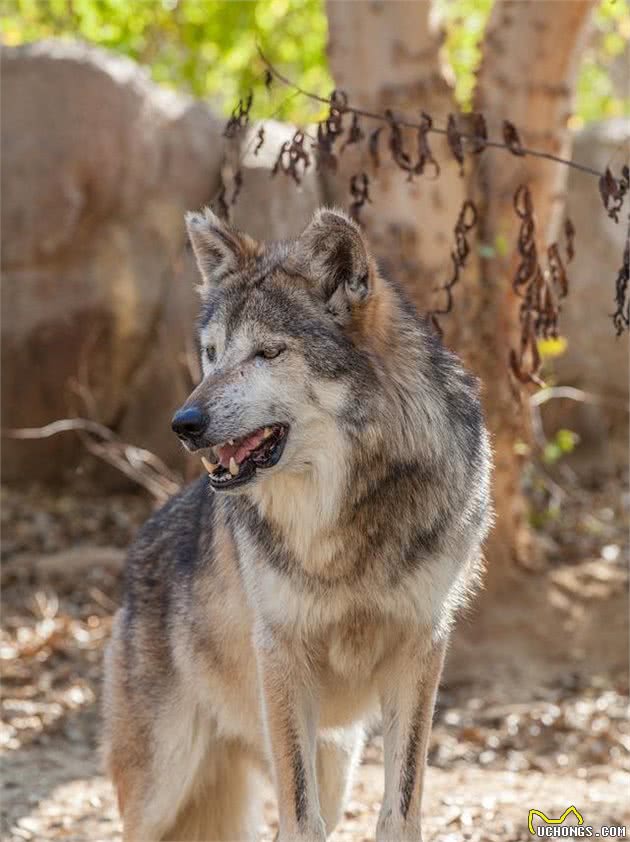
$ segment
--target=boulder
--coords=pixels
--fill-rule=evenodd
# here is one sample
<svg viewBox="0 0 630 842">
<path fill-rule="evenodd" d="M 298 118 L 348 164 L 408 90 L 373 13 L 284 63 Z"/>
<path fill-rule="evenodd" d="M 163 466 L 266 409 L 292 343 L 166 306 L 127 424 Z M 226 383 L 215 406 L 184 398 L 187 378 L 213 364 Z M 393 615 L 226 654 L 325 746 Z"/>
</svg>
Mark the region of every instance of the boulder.
<svg viewBox="0 0 630 842">
<path fill-rule="evenodd" d="M 178 447 L 167 420 L 189 387 L 187 352 L 192 346 L 196 272 L 185 250 L 184 211 L 210 202 L 219 189 L 223 156 L 222 125 L 203 104 L 155 85 L 134 62 L 82 44 L 51 41 L 2 50 L 2 285 L 2 428 L 33 427 L 86 411 L 143 446 L 154 448 L 163 458 L 177 460 Z M 54 480 L 75 469 L 83 454 L 82 445 L 72 433 L 34 442 L 3 441 L 3 478 L 8 481 L 24 478 Z"/>
<path fill-rule="evenodd" d="M 244 182 L 232 212 L 232 221 L 237 227 L 258 239 L 280 240 L 295 237 L 306 227 L 316 209 L 325 202 L 321 180 L 312 162 L 298 186 L 292 178 L 281 172 L 271 176 L 273 167 L 283 142 L 290 140 L 296 131 L 296 127 L 270 120 L 264 123 L 265 142 L 256 155 L 256 135 L 260 125 L 254 125 L 243 140 L 244 154 L 240 165 Z"/>
</svg>

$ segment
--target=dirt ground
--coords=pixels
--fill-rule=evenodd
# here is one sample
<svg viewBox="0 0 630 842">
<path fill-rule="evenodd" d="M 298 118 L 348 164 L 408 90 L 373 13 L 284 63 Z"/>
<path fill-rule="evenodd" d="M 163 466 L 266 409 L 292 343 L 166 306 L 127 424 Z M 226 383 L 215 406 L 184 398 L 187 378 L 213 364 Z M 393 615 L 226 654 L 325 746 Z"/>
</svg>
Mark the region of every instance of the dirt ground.
<svg viewBox="0 0 630 842">
<path fill-rule="evenodd" d="M 614 825 L 630 829 L 630 729 L 628 725 L 628 533 L 630 498 L 626 472 L 604 475 L 592 468 L 557 475 L 562 500 L 532 481 L 532 504 L 536 509 L 543 559 L 536 571 L 513 570 L 499 594 L 485 593 L 458 629 L 438 701 L 424 801 L 424 842 L 512 842 L 529 839 L 528 813 L 531 808 L 556 818 L 574 804 L 588 826 Z M 53 495 L 38 489 L 18 493 L 4 489 L 2 497 L 3 563 L 3 628 L 0 646 L 3 679 L 2 764 L 2 840 L 119 840 L 120 826 L 111 788 L 101 772 L 98 748 L 101 657 L 120 595 L 120 572 L 126 543 L 152 506 L 141 496 L 90 497 L 83 494 Z M 373 839 L 382 788 L 382 744 L 377 734 L 369 744 L 343 821 L 333 838 L 339 842 Z M 268 792 L 264 838 L 273 838 L 275 818 L 272 794 Z"/>
</svg>

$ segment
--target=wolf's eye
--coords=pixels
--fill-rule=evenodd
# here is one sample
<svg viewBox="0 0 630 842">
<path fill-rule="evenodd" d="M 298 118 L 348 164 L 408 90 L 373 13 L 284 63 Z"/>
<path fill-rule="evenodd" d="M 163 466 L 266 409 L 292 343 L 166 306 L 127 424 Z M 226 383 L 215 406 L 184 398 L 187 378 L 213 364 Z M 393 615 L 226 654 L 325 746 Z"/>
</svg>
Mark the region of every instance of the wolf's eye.
<svg viewBox="0 0 630 842">
<path fill-rule="evenodd" d="M 286 350 L 286 346 L 280 345 L 279 346 L 271 347 L 260 350 L 256 352 L 256 356 L 263 359 L 271 360 L 276 358 Z"/>
<path fill-rule="evenodd" d="M 208 346 L 205 348 L 205 352 L 208 362 L 213 363 L 216 359 L 216 348 L 213 346 Z"/>
</svg>

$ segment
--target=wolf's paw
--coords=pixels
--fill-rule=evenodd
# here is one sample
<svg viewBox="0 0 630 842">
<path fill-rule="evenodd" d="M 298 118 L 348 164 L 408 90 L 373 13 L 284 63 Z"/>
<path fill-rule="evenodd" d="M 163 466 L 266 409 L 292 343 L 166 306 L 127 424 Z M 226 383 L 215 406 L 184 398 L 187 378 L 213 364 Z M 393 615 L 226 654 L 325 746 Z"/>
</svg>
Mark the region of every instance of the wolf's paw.
<svg viewBox="0 0 630 842">
<path fill-rule="evenodd" d="M 409 821 L 403 820 L 401 816 L 395 816 L 389 808 L 387 811 L 381 810 L 379 817 L 376 832 L 376 842 L 422 842 L 422 833 L 420 823 L 415 821 Z"/>
<path fill-rule="evenodd" d="M 297 831 L 293 829 L 287 830 L 279 829 L 275 842 L 326 842 L 326 836 L 325 825 L 322 819 L 318 819 L 301 828 Z"/>
</svg>

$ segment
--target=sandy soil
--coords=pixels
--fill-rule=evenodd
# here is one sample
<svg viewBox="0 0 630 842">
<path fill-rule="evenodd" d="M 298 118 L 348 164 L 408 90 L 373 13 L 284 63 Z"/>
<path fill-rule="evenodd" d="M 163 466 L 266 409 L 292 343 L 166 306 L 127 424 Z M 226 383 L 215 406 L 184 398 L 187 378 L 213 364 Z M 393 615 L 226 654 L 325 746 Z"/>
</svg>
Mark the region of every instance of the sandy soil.
<svg viewBox="0 0 630 842">
<path fill-rule="evenodd" d="M 460 624 L 439 698 L 424 799 L 425 842 L 514 842 L 531 838 L 526 824 L 530 808 L 558 817 L 571 804 L 583 814 L 585 824 L 630 826 L 629 785 L 630 730 L 628 724 L 627 536 L 630 499 L 619 491 L 625 477 L 608 478 L 577 486 L 541 534 L 545 561 L 537 572 L 512 571 L 501 592 L 483 595 L 474 612 Z M 151 505 L 140 497 L 88 498 L 84 496 L 50 495 L 34 488 L 30 493 L 3 492 L 3 628 L 0 651 L 3 672 L 2 775 L 2 840 L 120 840 L 120 826 L 110 785 L 101 774 L 98 754 L 100 661 L 119 596 L 123 547 Z M 368 746 L 345 817 L 333 838 L 339 842 L 372 839 L 382 791 L 382 748 L 377 734 Z M 265 838 L 273 838 L 275 817 L 272 792 L 267 793 Z"/>
</svg>

